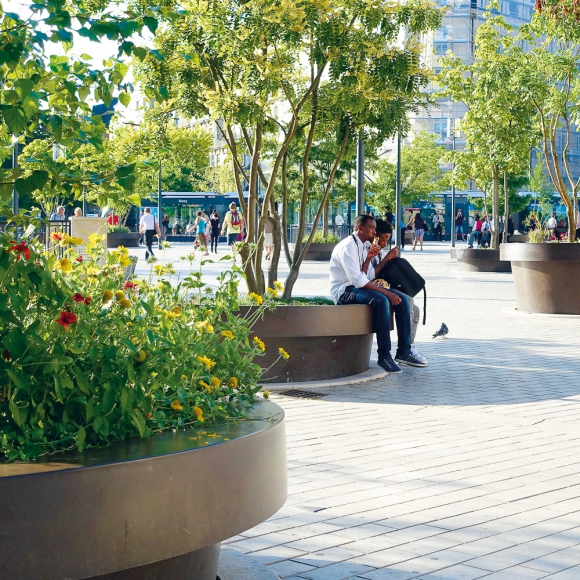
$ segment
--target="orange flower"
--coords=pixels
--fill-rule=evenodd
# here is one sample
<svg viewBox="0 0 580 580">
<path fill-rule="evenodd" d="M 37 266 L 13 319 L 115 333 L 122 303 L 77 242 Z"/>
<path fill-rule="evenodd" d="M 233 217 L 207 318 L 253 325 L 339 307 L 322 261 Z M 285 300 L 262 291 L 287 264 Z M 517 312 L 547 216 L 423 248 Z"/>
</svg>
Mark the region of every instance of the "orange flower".
<svg viewBox="0 0 580 580">
<path fill-rule="evenodd" d="M 15 251 L 18 260 L 21 255 L 24 255 L 25 260 L 29 260 L 30 256 L 30 250 L 25 242 L 18 243 L 14 240 L 10 241 L 11 246 L 7 250 L 7 252 Z"/>
<path fill-rule="evenodd" d="M 198 421 L 202 422 L 204 421 L 203 412 L 199 407 L 195 406 L 193 409 L 194 413 L 196 414 L 197 418 Z"/>
<path fill-rule="evenodd" d="M 178 400 L 174 400 L 171 404 L 171 408 L 174 410 L 180 411 L 183 410 L 183 407 Z"/>
</svg>

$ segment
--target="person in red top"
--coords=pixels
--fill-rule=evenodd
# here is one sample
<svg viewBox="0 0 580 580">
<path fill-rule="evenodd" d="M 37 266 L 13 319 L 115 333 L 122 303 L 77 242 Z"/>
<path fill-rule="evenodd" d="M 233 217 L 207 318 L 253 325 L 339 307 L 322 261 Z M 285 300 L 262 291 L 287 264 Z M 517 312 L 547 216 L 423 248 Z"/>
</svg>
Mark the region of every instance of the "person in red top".
<svg viewBox="0 0 580 580">
<path fill-rule="evenodd" d="M 108 217 L 107 221 L 109 225 L 115 225 L 115 226 L 119 224 L 119 217 L 116 215 L 111 211 L 109 212 L 108 213 Z"/>
<path fill-rule="evenodd" d="M 482 221 L 480 220 L 480 216 L 476 213 L 474 220 L 472 231 L 469 237 L 468 248 L 473 248 L 473 243 L 476 238 L 479 246 L 481 244 L 482 226 Z"/>
</svg>

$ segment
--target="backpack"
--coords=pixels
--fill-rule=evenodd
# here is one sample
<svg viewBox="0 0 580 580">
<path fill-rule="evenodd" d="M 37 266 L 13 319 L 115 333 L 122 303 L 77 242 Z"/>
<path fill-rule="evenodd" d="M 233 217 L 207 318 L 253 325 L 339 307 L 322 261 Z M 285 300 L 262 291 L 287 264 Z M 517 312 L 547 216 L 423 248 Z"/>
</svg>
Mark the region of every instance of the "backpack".
<svg viewBox="0 0 580 580">
<path fill-rule="evenodd" d="M 398 257 L 388 261 L 381 273 L 381 278 L 385 279 L 390 284 L 392 288 L 410 296 L 415 297 L 422 289 L 424 294 L 424 307 L 423 326 L 426 322 L 426 301 L 427 301 L 425 280 L 421 277 L 406 259 Z"/>
<path fill-rule="evenodd" d="M 231 213 L 231 225 L 234 227 L 236 227 L 240 225 L 240 222 L 238 216 L 238 212 L 236 211 L 232 212 Z"/>
</svg>

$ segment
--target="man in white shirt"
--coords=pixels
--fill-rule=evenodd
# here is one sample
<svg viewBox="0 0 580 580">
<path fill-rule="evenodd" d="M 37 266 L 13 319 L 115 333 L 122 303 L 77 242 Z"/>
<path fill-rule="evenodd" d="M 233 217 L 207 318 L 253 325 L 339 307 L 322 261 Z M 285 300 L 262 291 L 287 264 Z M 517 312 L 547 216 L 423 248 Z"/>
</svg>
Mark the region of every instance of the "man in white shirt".
<svg viewBox="0 0 580 580">
<path fill-rule="evenodd" d="M 154 257 L 154 254 L 152 248 L 153 238 L 156 232 L 160 235 L 160 230 L 154 215 L 151 214 L 151 208 L 147 207 L 144 214 L 140 219 L 139 230 L 142 235 L 144 235 L 146 248 L 145 259 L 147 260 L 149 256 Z"/>
<path fill-rule="evenodd" d="M 404 295 L 394 290 L 387 290 L 373 283 L 366 274 L 371 261 L 380 251 L 378 244 L 374 242 L 370 247 L 364 244 L 376 239 L 376 222 L 371 216 L 361 215 L 356 218 L 353 228 L 355 233 L 341 241 L 334 249 L 330 262 L 330 273 L 331 295 L 336 305 L 351 304 L 370 304 L 373 309 L 373 321 L 378 343 L 378 364 L 388 373 L 400 373 L 401 369 L 395 362 L 421 367 L 426 366 L 411 354 L 411 341 L 410 306 Z M 398 346 L 394 361 L 391 355 L 390 322 L 390 308 L 394 309 L 398 338 Z"/>
<path fill-rule="evenodd" d="M 342 231 L 342 227 L 344 224 L 344 219 L 342 215 L 338 213 L 335 217 L 335 223 L 337 235 L 339 235 Z"/>
<path fill-rule="evenodd" d="M 557 228 L 557 222 L 556 213 L 552 213 L 552 215 L 548 220 L 547 225 L 549 229 L 554 229 L 556 226 Z"/>
</svg>

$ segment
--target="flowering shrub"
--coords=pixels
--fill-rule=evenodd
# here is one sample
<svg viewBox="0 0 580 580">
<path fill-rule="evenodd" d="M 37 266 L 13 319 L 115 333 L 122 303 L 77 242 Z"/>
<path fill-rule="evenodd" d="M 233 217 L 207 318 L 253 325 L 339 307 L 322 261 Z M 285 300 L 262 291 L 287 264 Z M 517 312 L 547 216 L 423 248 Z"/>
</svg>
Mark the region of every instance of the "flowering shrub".
<svg viewBox="0 0 580 580">
<path fill-rule="evenodd" d="M 221 275 L 218 289 L 206 289 L 199 272 L 191 272 L 192 260 L 188 256 L 190 272 L 173 286 L 168 279 L 154 278 L 153 270 L 148 280 L 122 281 L 130 260 L 124 247 L 108 254 L 99 235 L 94 234 L 81 254 L 77 245 L 83 241 L 63 235 L 52 241 L 65 251 L 60 259 L 56 252 L 45 252 L 36 241 L 16 241 L 7 233 L 0 235 L 0 421 L 0 458 L 26 460 L 59 450 L 101 446 L 133 436 L 145 437 L 164 429 L 181 429 L 239 418 L 254 399 L 262 369 L 253 359 L 263 353 L 264 343 L 250 339 L 250 326 L 265 305 L 249 321 L 231 313 L 239 309 L 237 287 L 239 272 L 234 266 Z M 161 276 L 176 271 L 170 263 L 158 270 Z"/>
</svg>

